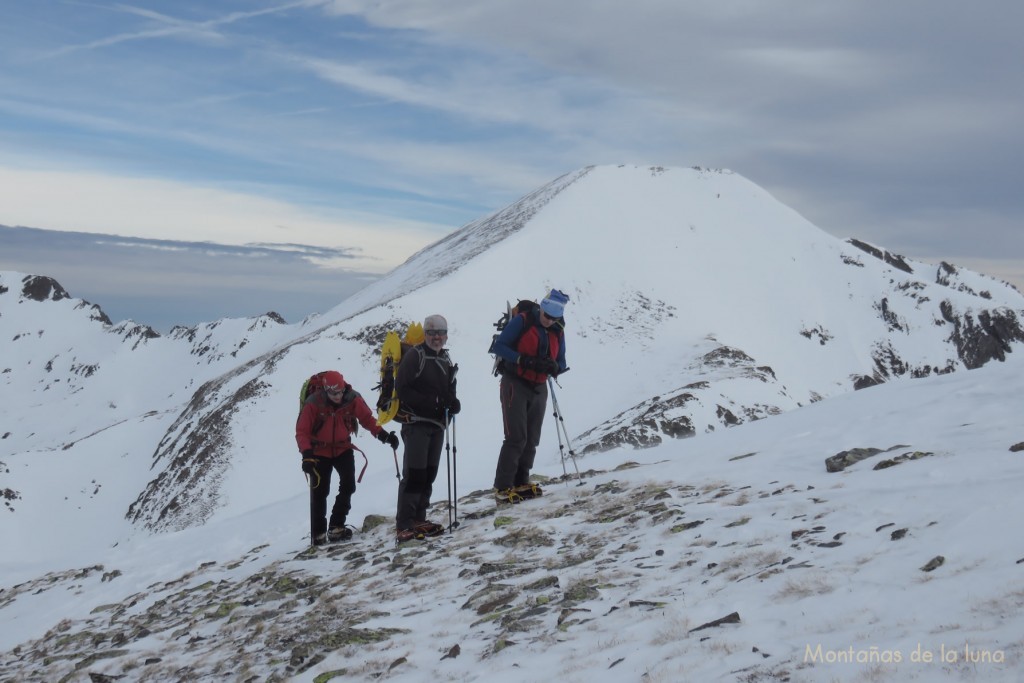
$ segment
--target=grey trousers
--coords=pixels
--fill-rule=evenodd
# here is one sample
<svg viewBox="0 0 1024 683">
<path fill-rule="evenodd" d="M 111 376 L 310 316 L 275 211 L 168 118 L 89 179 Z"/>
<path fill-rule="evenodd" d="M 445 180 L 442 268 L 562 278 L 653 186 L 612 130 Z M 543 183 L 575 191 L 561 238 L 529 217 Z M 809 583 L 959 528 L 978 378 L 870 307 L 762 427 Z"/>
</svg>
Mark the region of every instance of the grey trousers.
<svg viewBox="0 0 1024 683">
<path fill-rule="evenodd" d="M 546 384 L 532 384 L 513 377 L 503 376 L 500 383 L 500 395 L 504 433 L 504 440 L 499 453 L 494 483 L 495 488 L 500 490 L 529 483 L 530 472 L 533 466 L 546 408 L 548 390 Z"/>
</svg>

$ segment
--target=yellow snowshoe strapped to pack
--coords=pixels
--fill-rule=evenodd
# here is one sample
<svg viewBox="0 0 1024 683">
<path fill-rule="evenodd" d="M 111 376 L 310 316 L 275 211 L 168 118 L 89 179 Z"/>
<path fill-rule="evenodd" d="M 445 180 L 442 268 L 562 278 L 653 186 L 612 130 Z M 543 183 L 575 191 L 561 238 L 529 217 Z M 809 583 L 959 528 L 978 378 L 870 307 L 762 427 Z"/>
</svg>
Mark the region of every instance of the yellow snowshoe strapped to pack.
<svg viewBox="0 0 1024 683">
<path fill-rule="evenodd" d="M 377 406 L 378 413 L 377 424 L 383 425 L 395 418 L 399 410 L 399 400 L 397 395 L 396 380 L 399 365 L 402 357 L 408 350 L 424 341 L 424 332 L 421 322 L 409 323 L 404 339 L 399 338 L 398 332 L 392 330 L 387 333 L 381 349 L 381 357 L 380 382 L 376 388 L 380 390 Z"/>
</svg>

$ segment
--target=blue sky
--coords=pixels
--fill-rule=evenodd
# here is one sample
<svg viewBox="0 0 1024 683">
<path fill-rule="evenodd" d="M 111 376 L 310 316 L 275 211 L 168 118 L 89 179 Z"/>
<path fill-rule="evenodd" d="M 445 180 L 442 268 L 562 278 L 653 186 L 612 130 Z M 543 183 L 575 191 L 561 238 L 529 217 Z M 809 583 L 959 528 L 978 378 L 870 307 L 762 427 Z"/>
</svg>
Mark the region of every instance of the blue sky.
<svg viewBox="0 0 1024 683">
<path fill-rule="evenodd" d="M 6 3 L 0 23 L 0 225 L 230 245 L 294 243 L 344 250 L 347 258 L 317 260 L 314 265 L 339 282 L 385 271 L 454 228 L 498 209 L 564 173 L 591 164 L 727 167 L 757 183 L 820 227 L 840 237 L 855 236 L 916 258 L 951 261 L 1024 285 L 1024 195 L 1020 191 L 1019 159 L 1024 155 L 1022 6 L 1003 0 L 976 6 L 947 0 L 800 2 L 638 0 L 634 2 L 502 0 L 467 4 L 429 0 L 185 1 L 132 3 L 37 0 Z M 61 272 L 50 272 L 75 295 L 89 298 L 91 278 L 64 283 Z M 6 245 L 0 241 L 0 269 L 23 270 Z M 162 315 L 154 308 L 125 314 L 148 323 Z M 253 296 L 277 287 L 261 272 Z"/>
</svg>

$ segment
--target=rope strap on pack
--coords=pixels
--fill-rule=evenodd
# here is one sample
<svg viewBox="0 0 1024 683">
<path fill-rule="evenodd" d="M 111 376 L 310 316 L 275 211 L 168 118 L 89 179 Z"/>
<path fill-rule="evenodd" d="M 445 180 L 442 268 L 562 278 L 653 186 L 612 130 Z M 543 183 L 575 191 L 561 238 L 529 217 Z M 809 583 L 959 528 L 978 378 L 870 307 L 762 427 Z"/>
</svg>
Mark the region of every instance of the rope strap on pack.
<svg viewBox="0 0 1024 683">
<path fill-rule="evenodd" d="M 357 483 L 361 483 L 363 477 L 368 466 L 368 458 L 364 452 L 353 444 L 349 444 L 347 450 L 357 451 L 364 457 L 364 464 L 360 471 L 359 475 L 357 479 Z M 307 472 L 307 481 L 312 489 L 320 486 L 320 476 L 318 471 L 314 469 L 316 476 L 316 484 L 313 483 L 313 479 Z M 317 463 L 317 460 L 313 459 L 303 459 L 303 463 L 308 462 Z"/>
<path fill-rule="evenodd" d="M 353 444 L 351 446 L 351 450 L 357 451 L 363 456 L 364 460 L 364 465 L 361 470 L 357 479 L 357 483 L 361 483 L 363 476 L 364 475 L 368 465 L 368 459 L 365 453 L 360 449 Z"/>
</svg>

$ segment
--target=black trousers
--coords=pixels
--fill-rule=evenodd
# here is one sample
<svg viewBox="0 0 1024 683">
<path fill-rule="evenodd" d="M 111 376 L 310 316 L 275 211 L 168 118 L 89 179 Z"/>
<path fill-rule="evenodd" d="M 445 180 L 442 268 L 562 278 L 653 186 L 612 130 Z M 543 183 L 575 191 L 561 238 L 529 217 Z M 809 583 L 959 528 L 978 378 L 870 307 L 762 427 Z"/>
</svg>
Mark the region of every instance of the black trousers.
<svg viewBox="0 0 1024 683">
<path fill-rule="evenodd" d="M 354 454 L 351 449 L 334 458 L 315 456 L 315 467 L 319 478 L 314 477 L 316 486 L 311 489 L 311 529 L 314 536 L 324 533 L 330 528 L 345 526 L 347 515 L 351 507 L 351 497 L 356 489 Z M 329 528 L 326 519 L 327 500 L 330 494 L 332 471 L 337 471 L 339 478 L 338 492 L 331 512 Z"/>
<path fill-rule="evenodd" d="M 403 425 L 401 432 L 404 448 L 402 477 L 399 484 L 396 519 L 396 530 L 411 529 L 414 523 L 425 521 L 434 482 L 438 473 L 441 454 L 444 442 L 444 430 L 438 425 L 420 422 L 414 422 Z"/>
</svg>

